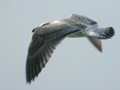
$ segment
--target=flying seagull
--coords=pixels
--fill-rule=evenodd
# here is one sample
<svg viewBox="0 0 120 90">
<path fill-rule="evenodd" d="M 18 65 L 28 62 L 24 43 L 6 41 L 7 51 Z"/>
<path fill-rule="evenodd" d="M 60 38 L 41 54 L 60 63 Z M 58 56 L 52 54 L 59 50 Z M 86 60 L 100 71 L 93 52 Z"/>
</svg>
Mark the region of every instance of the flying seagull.
<svg viewBox="0 0 120 90">
<path fill-rule="evenodd" d="M 31 42 L 29 46 L 27 58 L 26 67 L 26 81 L 29 83 L 35 79 L 45 66 L 51 56 L 51 55 L 58 44 L 64 39 L 68 37 L 69 38 L 75 38 L 84 37 L 88 38 L 89 41 L 100 51 L 102 51 L 102 47 L 101 40 L 104 39 L 110 39 L 114 34 L 114 29 L 111 27 L 109 27 L 99 28 L 97 22 L 85 16 L 81 16 L 76 14 L 72 14 L 72 16 L 68 18 L 60 20 L 53 21 L 51 22 L 45 23 L 33 29 L 33 34 Z"/>
</svg>

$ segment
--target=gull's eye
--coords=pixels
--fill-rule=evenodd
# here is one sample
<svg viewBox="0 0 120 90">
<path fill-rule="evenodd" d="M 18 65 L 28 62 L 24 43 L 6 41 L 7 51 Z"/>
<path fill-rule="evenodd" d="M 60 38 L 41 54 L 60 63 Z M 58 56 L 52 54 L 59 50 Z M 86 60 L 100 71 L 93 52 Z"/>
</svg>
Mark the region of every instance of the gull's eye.
<svg viewBox="0 0 120 90">
<path fill-rule="evenodd" d="M 34 29 L 31 31 L 34 32 L 36 30 Z"/>
</svg>

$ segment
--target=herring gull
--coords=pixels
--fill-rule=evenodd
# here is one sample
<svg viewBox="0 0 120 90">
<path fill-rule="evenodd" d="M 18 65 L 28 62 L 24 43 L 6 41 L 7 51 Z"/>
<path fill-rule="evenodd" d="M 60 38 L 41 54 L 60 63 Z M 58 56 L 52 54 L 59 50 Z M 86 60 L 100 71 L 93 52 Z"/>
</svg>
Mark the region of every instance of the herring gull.
<svg viewBox="0 0 120 90">
<path fill-rule="evenodd" d="M 77 38 L 84 37 L 88 38 L 89 41 L 100 51 L 102 51 L 102 45 L 101 40 L 104 39 L 110 39 L 114 34 L 114 29 L 111 27 L 109 27 L 99 28 L 97 22 L 85 16 L 81 16 L 76 14 L 72 14 L 72 16 L 68 18 L 60 20 L 56 20 L 51 22 L 45 23 L 41 25 L 34 28 L 32 32 L 33 32 L 33 34 L 31 42 L 29 46 L 27 58 L 26 67 L 26 81 L 29 83 L 35 79 L 45 66 L 51 56 L 51 55 L 58 44 L 64 39 L 68 37 L 69 38 Z"/>
</svg>

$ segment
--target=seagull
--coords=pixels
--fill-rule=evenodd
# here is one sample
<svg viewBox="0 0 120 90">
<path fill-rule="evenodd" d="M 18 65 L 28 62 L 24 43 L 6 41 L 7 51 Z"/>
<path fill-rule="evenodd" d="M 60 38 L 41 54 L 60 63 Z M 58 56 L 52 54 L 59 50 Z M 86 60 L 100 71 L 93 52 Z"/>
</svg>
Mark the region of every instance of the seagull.
<svg viewBox="0 0 120 90">
<path fill-rule="evenodd" d="M 101 40 L 108 39 L 110 39 L 114 34 L 115 33 L 113 27 L 104 27 L 102 28 L 98 27 L 98 26 L 97 22 L 85 16 L 80 15 L 76 14 L 72 14 L 72 16 L 68 18 L 45 23 L 40 25 L 36 27 L 32 30 L 33 33 L 31 42 L 29 46 L 28 51 L 26 65 L 26 79 L 27 83 L 31 83 L 39 74 L 45 66 L 49 59 L 50 59 L 51 55 L 55 49 L 58 44 L 63 40 L 66 38 L 77 38 L 84 37 L 88 38 L 88 39 L 96 48 L 97 49 L 101 52 L 102 52 L 102 45 Z"/>
</svg>

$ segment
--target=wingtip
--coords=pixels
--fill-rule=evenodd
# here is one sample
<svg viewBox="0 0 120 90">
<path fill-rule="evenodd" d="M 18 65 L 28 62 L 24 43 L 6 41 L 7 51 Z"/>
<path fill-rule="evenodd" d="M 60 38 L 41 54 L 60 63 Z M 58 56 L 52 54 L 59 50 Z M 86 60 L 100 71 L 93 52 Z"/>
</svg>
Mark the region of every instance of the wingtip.
<svg viewBox="0 0 120 90">
<path fill-rule="evenodd" d="M 26 77 L 26 82 L 27 84 L 31 84 L 31 80 Z"/>
<path fill-rule="evenodd" d="M 30 85 L 31 83 L 31 81 L 25 81 L 27 82 L 25 83 Z"/>
<path fill-rule="evenodd" d="M 101 47 L 99 50 L 98 48 L 99 52 L 101 52 L 102 54 L 103 50 Z"/>
</svg>

